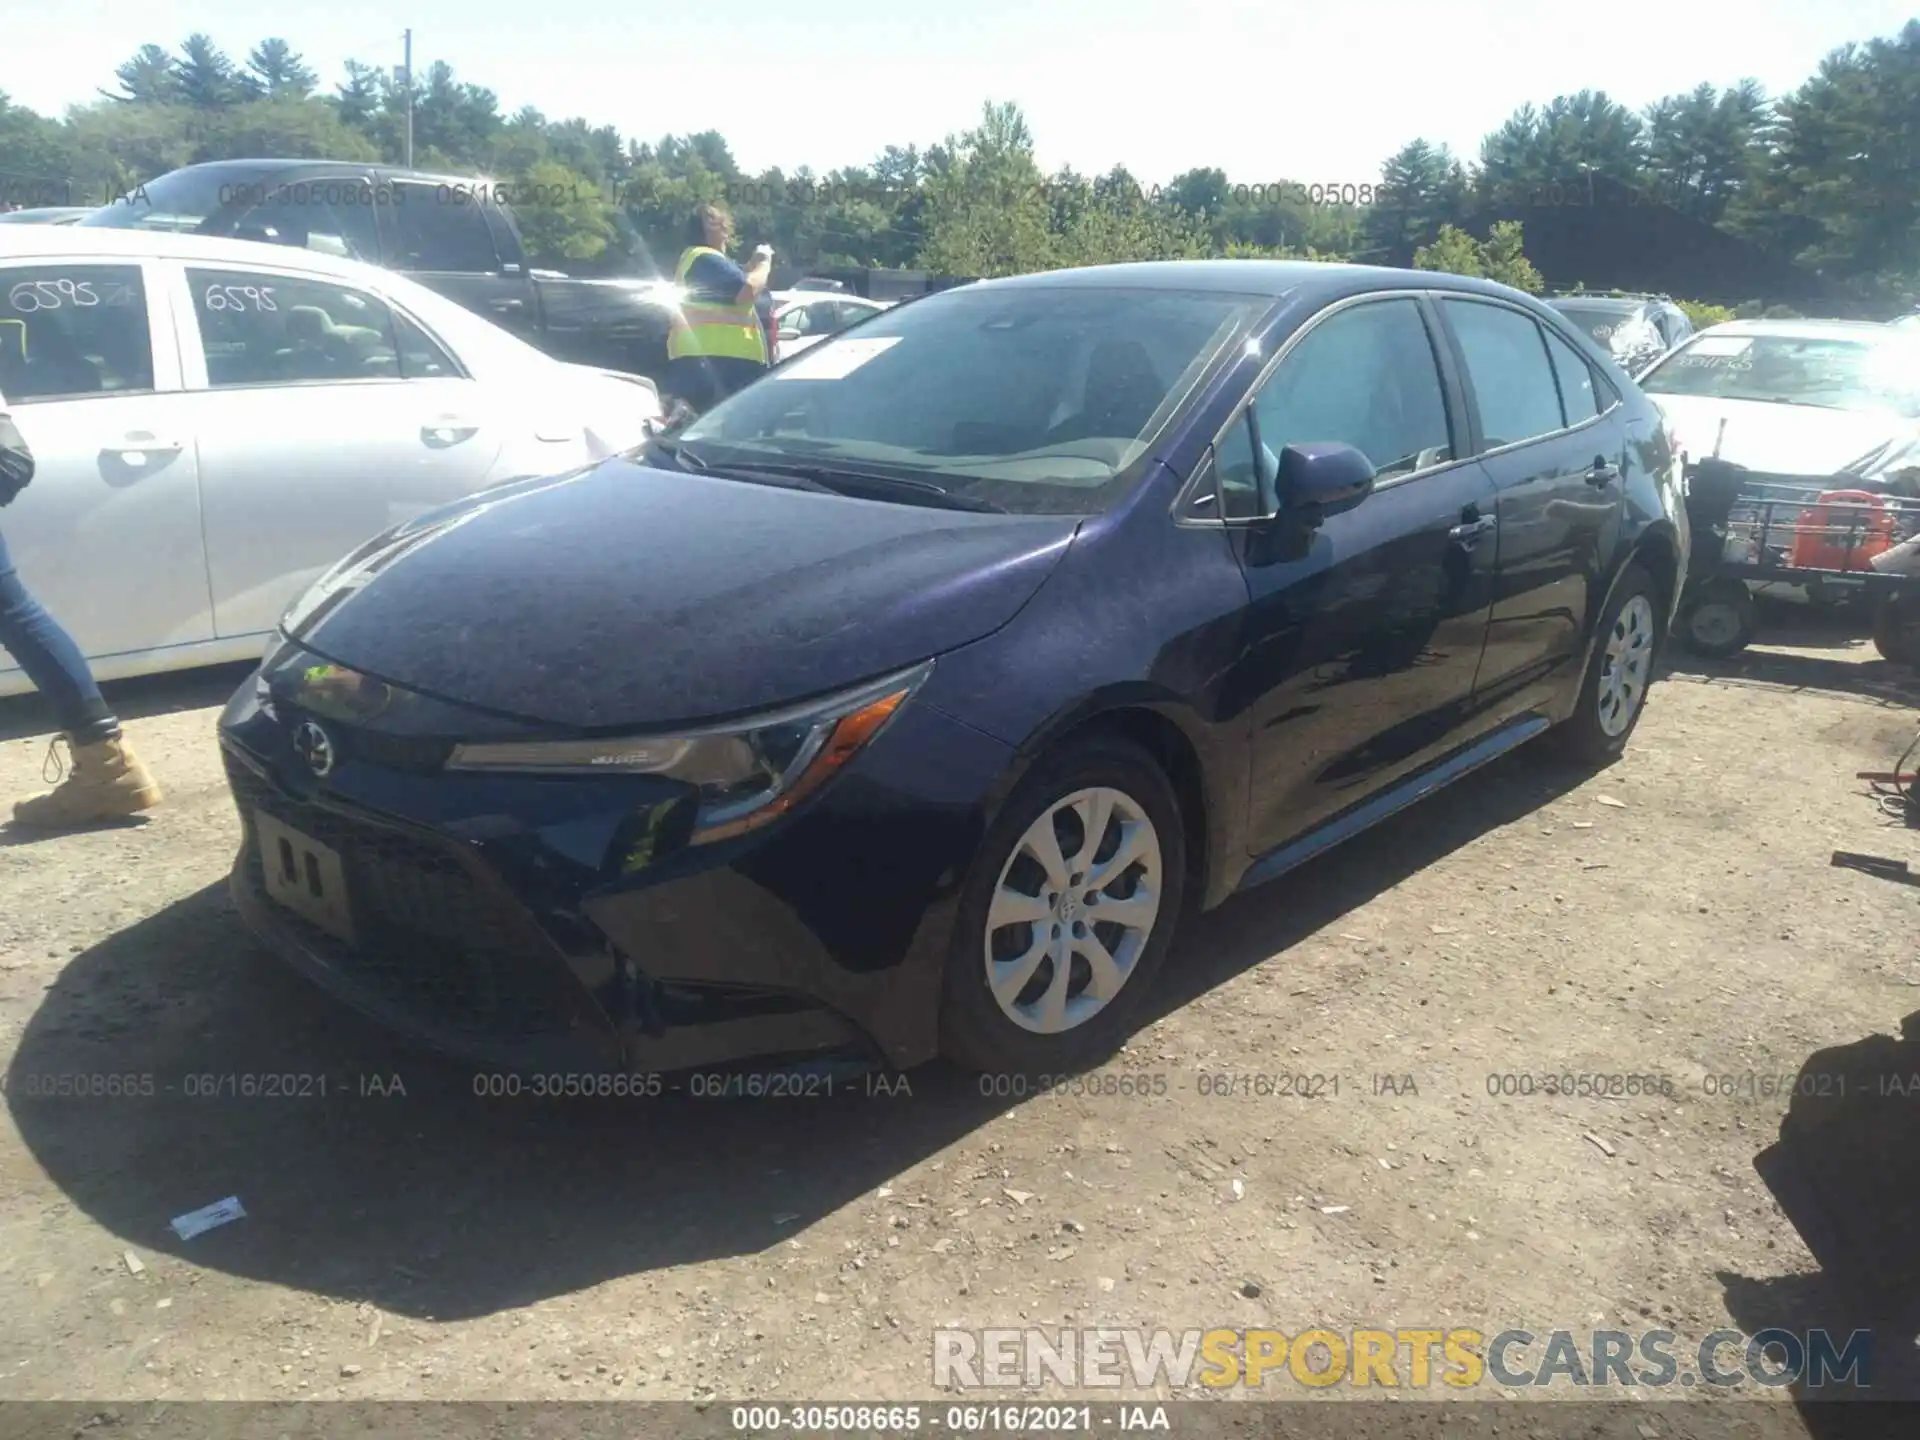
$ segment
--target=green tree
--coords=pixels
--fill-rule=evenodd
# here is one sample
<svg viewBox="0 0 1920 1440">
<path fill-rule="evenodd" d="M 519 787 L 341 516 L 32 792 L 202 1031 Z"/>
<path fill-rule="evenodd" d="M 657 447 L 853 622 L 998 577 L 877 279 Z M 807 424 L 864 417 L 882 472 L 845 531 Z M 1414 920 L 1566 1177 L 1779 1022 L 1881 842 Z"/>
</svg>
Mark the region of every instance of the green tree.
<svg viewBox="0 0 1920 1440">
<path fill-rule="evenodd" d="M 950 142 L 935 159 L 936 172 L 929 180 L 919 265 L 938 274 L 984 277 L 1022 273 L 1051 267 L 1056 254 L 1049 202 L 1033 150 L 1032 135 L 1023 115 L 1015 104 L 987 102 L 979 126 Z"/>
<path fill-rule="evenodd" d="M 1584 90 L 1573 95 L 1556 97 L 1543 108 L 1523 106 L 1482 143 L 1480 182 L 1481 196 L 1497 204 L 1526 204 L 1544 188 L 1558 187 L 1577 195 L 1593 175 L 1628 183 L 1636 182 L 1643 168 L 1645 126 L 1640 118 L 1602 91 Z"/>
<path fill-rule="evenodd" d="M 1838 277 L 1872 282 L 1892 292 L 1920 277 L 1920 20 L 1910 21 L 1897 37 L 1844 47 L 1828 55 L 1813 78 L 1781 102 L 1765 178 L 1728 211 L 1730 228 L 1786 250 L 1803 264 Z"/>
<path fill-rule="evenodd" d="M 347 80 L 336 88 L 333 105 L 342 122 L 366 133 L 372 133 L 388 87 L 381 73 L 374 67 L 349 59 L 345 64 Z"/>
<path fill-rule="evenodd" d="M 1366 243 L 1377 250 L 1390 253 L 1430 243 L 1446 225 L 1458 225 L 1466 216 L 1469 188 L 1464 168 L 1447 147 L 1415 139 L 1384 162 L 1379 183 L 1363 228 Z"/>
<path fill-rule="evenodd" d="M 593 179 L 555 160 L 540 160 L 518 177 L 512 194 L 515 216 L 532 261 L 547 265 L 594 260 L 601 256 L 615 237 L 612 208 Z"/>
<path fill-rule="evenodd" d="M 1487 241 L 1479 243 L 1479 273 L 1492 280 L 1535 295 L 1544 289 L 1543 278 L 1523 253 L 1523 227 L 1519 221 L 1506 221 L 1493 224 Z"/>
<path fill-rule="evenodd" d="M 1442 228 L 1433 242 L 1418 249 L 1412 259 L 1415 268 L 1475 277 L 1484 276 L 1481 246 L 1470 235 L 1455 226 L 1447 225 Z"/>
<path fill-rule="evenodd" d="M 1707 83 L 1686 94 L 1667 96 L 1646 109 L 1646 183 L 1655 198 L 1709 223 L 1718 223 L 1735 195 L 1754 180 L 1764 160 L 1763 138 L 1770 119 L 1768 102 L 1757 81 L 1745 80 L 1722 92 Z"/>
<path fill-rule="evenodd" d="M 249 53 L 245 71 L 238 78 L 244 95 L 253 99 L 304 99 L 312 93 L 317 83 L 317 76 L 291 48 L 285 39 L 270 38 L 263 41 Z"/>
<path fill-rule="evenodd" d="M 148 44 L 143 46 L 129 59 L 117 67 L 115 73 L 121 87 L 118 93 L 101 91 L 110 99 L 149 104 L 177 102 L 182 98 L 180 82 L 175 70 L 175 59 L 160 45 Z"/>
<path fill-rule="evenodd" d="M 195 33 L 182 42 L 179 59 L 174 64 L 173 73 L 179 88 L 179 99 L 185 104 L 206 110 L 219 109 L 239 102 L 245 98 L 245 93 L 232 61 L 206 34 Z"/>
</svg>

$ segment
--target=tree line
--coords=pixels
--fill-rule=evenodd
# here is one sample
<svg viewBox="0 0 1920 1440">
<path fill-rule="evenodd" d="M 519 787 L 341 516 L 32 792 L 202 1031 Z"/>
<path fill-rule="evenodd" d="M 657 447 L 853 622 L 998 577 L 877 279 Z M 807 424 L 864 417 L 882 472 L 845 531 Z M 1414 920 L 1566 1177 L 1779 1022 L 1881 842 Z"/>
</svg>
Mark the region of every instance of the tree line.
<svg viewBox="0 0 1920 1440">
<path fill-rule="evenodd" d="M 1016 104 L 987 102 L 975 127 L 931 144 L 886 145 L 870 164 L 825 172 L 742 171 L 721 133 L 670 134 L 651 142 L 528 107 L 507 115 L 494 92 L 438 61 L 413 78 L 354 61 L 329 88 L 284 38 L 264 39 L 239 61 L 198 33 L 171 50 L 146 44 L 114 71 L 114 85 L 55 120 L 0 99 L 0 204 L 97 204 L 181 164 L 263 155 L 401 163 L 410 101 L 416 167 L 508 183 L 537 262 L 589 273 L 641 273 L 670 266 L 687 216 L 700 201 L 729 200 L 744 234 L 764 238 L 805 268 L 901 267 L 982 277 L 1073 264 L 1213 255 L 1378 260 L 1414 252 L 1430 268 L 1465 269 L 1539 289 L 1512 225 L 1472 240 L 1474 223 L 1520 197 L 1614 181 L 1829 277 L 1890 310 L 1920 305 L 1920 18 L 1891 36 L 1831 51 L 1797 90 L 1770 98 L 1753 80 L 1667 96 L 1636 112 L 1597 89 L 1520 107 L 1468 160 L 1415 138 L 1351 186 L 1235 185 L 1220 167 L 1192 168 L 1163 186 L 1144 186 L 1122 166 L 1102 175 L 1041 171 L 1029 125 Z"/>
</svg>

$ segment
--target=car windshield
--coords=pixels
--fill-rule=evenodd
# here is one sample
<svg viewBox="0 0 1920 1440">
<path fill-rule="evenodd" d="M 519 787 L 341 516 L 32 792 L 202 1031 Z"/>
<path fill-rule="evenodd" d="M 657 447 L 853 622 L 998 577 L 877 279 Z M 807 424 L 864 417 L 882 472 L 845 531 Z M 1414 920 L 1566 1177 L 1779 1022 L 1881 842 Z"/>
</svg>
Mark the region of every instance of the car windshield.
<svg viewBox="0 0 1920 1440">
<path fill-rule="evenodd" d="M 223 169 L 208 170 L 181 169 L 135 187 L 76 222 L 91 227 L 192 232 L 222 209 L 226 201 L 258 177 L 241 177 Z"/>
<path fill-rule="evenodd" d="M 1705 334 L 1686 344 L 1640 380 L 1647 393 L 1805 405 L 1853 411 L 1891 412 L 1909 419 L 1920 418 L 1920 343 L 1891 331 L 1862 338 L 1771 334 Z"/>
<path fill-rule="evenodd" d="M 1017 513 L 1092 513 L 1107 506 L 1130 481 L 1132 467 L 1181 406 L 1213 358 L 1247 331 L 1272 299 L 1220 293 L 1025 285 L 956 289 L 875 314 L 848 333 L 814 346 L 695 421 L 678 438 L 713 466 L 779 463 L 831 467 L 835 462 L 921 481 Z"/>
</svg>

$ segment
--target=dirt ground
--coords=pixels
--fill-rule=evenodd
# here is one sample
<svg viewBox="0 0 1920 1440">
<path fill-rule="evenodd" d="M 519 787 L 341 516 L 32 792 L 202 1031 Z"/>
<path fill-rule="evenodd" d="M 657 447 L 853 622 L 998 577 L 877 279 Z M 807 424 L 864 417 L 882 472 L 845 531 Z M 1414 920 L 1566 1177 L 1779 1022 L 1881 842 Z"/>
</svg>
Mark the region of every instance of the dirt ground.
<svg viewBox="0 0 1920 1440">
<path fill-rule="evenodd" d="M 1894 1324 L 1910 1354 L 1915 1317 L 1873 1308 L 1830 1255 L 1824 1268 L 1754 1162 L 1778 1137 L 1791 1077 L 1770 1094 L 1715 1095 L 1706 1075 L 1788 1077 L 1887 1047 L 1920 1076 L 1920 1044 L 1889 1040 L 1920 1007 L 1919 890 L 1828 863 L 1841 848 L 1920 862 L 1920 833 L 1875 806 L 1855 772 L 1887 769 L 1914 736 L 1920 696 L 1860 643 L 1818 633 L 1711 668 L 1676 654 L 1626 760 L 1599 776 L 1570 775 L 1535 753 L 1514 755 L 1308 868 L 1193 923 L 1175 950 L 1155 1020 L 1102 1074 L 1144 1077 L 1146 1095 L 994 1097 L 938 1066 L 906 1077 L 911 1092 L 762 1102 L 477 1100 L 468 1073 L 419 1055 L 313 993 L 248 939 L 224 892 L 238 826 L 219 773 L 211 727 L 235 672 L 124 686 L 116 697 L 171 799 L 146 825 L 0 847 L 0 1035 L 10 1087 L 0 1133 L 0 1397 L 20 1399 L 929 1398 L 932 1326 L 1055 1325 L 1669 1328 L 1694 1338 L 1721 1327 Z M 1830 1222 L 1885 1274 L 1920 1273 L 1920 1227 L 1886 1233 L 1887 1158 L 1920 1154 L 1920 1097 L 1808 1142 Z M 1499 1095 L 1500 1078 L 1569 1073 L 1671 1076 L 1667 1099 Z M 37 701 L 0 707 L 0 793 L 33 788 L 46 746 Z M 203 1098 L 194 1077 L 255 1073 L 324 1078 L 324 1098 Z M 28 1076 L 133 1076 L 131 1097 L 30 1098 Z M 168 1219 L 233 1194 L 247 1217 L 183 1243 Z M 1260 1093 L 1269 1075 L 1328 1076 L 1314 1099 Z"/>
</svg>

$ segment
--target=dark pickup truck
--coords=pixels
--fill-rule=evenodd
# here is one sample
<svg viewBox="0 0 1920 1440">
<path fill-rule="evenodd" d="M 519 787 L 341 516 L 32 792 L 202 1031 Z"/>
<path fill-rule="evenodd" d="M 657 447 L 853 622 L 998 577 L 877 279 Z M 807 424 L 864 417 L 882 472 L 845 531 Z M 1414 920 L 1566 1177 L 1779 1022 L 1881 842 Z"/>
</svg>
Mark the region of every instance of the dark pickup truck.
<svg viewBox="0 0 1920 1440">
<path fill-rule="evenodd" d="M 373 165 L 315 160 L 242 159 L 187 166 L 151 180 L 79 221 L 86 226 L 166 229 L 292 245 L 365 261 L 395 270 L 509 329 L 561 360 L 660 378 L 664 370 L 673 287 L 661 279 L 583 278 L 531 267 L 511 205 L 511 185 Z"/>
</svg>

